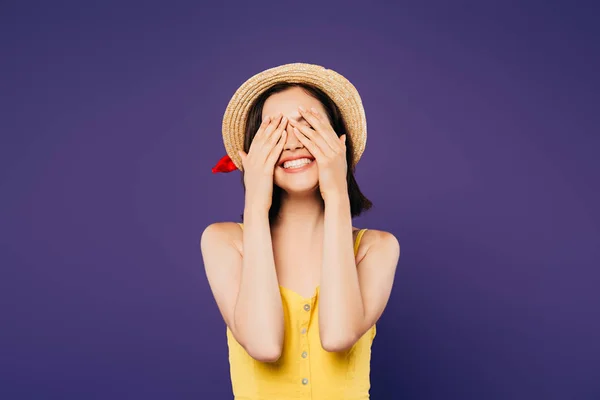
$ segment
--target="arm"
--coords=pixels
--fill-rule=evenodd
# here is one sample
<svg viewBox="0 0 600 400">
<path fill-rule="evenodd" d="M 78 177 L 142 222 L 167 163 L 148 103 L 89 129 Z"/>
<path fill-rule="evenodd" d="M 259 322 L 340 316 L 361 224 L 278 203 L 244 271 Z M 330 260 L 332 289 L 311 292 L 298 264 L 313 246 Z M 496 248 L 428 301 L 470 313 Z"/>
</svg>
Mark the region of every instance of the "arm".
<svg viewBox="0 0 600 400">
<path fill-rule="evenodd" d="M 208 281 L 220 311 L 227 325 L 235 338 L 254 359 L 265 362 L 274 362 L 280 357 L 283 343 L 283 310 L 274 262 L 268 214 L 245 210 L 243 235 L 236 224 L 226 223 L 218 223 L 208 226 L 202 235 L 201 246 Z M 243 237 L 243 256 L 233 242 L 232 237 L 236 234 Z"/>
<path fill-rule="evenodd" d="M 260 361 L 269 362 L 278 360 L 281 354 L 284 334 L 283 308 L 276 274 L 268 214 L 272 201 L 273 173 L 275 164 L 281 153 L 287 137 L 287 119 L 280 114 L 276 117 L 265 117 L 252 142 L 248 153 L 237 151 L 242 159 L 244 175 L 245 196 L 244 225 L 243 234 L 237 224 L 214 224 L 208 227 L 202 235 L 201 244 L 207 276 L 216 301 L 225 321 L 235 338 L 250 356 Z M 242 238 L 241 254 L 232 241 L 233 233 Z M 222 225 L 228 226 L 229 232 L 224 232 Z"/>
<path fill-rule="evenodd" d="M 353 252 L 351 211 L 346 180 L 348 164 L 347 160 L 346 133 L 338 137 L 326 116 L 314 108 L 309 112 L 299 106 L 299 112 L 311 127 L 289 120 L 297 137 L 316 158 L 319 170 L 319 187 L 325 204 L 324 243 L 321 273 L 320 292 L 319 332 L 323 348 L 328 351 L 340 351 L 350 348 L 379 318 L 388 301 L 399 256 L 399 244 L 394 236 L 386 232 L 369 231 L 363 236 L 376 236 L 368 240 L 366 254 L 357 266 Z"/>
<path fill-rule="evenodd" d="M 324 245 L 320 289 L 320 304 L 319 323 L 320 335 L 323 348 L 328 351 L 341 351 L 351 348 L 379 319 L 389 299 L 400 252 L 399 242 L 391 233 L 372 230 L 366 231 L 362 244 L 368 246 L 365 255 L 357 266 L 354 255 L 352 236 L 352 224 L 349 200 L 341 197 L 326 199 L 325 210 Z M 369 240 L 364 239 L 369 235 Z"/>
</svg>

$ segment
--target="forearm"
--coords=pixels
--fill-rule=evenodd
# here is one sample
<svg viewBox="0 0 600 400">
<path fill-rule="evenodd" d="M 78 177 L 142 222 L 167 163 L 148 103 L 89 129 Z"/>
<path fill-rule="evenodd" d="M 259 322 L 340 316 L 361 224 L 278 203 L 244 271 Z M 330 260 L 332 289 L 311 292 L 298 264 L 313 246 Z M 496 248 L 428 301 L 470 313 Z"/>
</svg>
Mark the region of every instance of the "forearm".
<svg viewBox="0 0 600 400">
<path fill-rule="evenodd" d="M 326 350 L 333 351 L 343 350 L 354 343 L 358 339 L 356 335 L 364 318 L 364 309 L 358 277 L 354 253 L 352 235 L 352 223 L 349 199 L 346 197 L 327 200 L 325 204 L 323 257 L 321 275 L 319 307 L 319 326 L 322 345 Z"/>
<path fill-rule="evenodd" d="M 268 218 L 268 212 L 257 211 L 247 208 L 244 212 L 243 245 L 243 255 L 241 279 L 234 315 L 236 328 L 240 336 L 244 338 L 244 346 L 252 357 L 268 361 L 273 361 L 279 358 L 283 342 L 283 310 L 275 267 L 270 229 Z"/>
</svg>

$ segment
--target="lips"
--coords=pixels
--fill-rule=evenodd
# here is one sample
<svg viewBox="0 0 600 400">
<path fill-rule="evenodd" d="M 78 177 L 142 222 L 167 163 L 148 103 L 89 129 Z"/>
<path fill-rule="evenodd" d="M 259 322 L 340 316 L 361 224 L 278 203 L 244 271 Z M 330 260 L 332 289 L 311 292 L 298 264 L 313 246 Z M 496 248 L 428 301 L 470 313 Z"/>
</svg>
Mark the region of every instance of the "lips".
<svg viewBox="0 0 600 400">
<path fill-rule="evenodd" d="M 288 174 L 296 174 L 301 173 L 311 168 L 317 162 L 313 160 L 309 161 L 311 162 L 305 163 L 301 163 L 301 165 L 297 166 L 291 166 L 288 168 L 283 167 L 283 166 L 279 167 L 283 173 Z"/>
<path fill-rule="evenodd" d="M 302 155 L 300 156 L 293 156 L 285 157 L 280 160 L 277 165 L 280 167 L 282 167 L 285 162 L 305 158 L 313 161 L 314 159 L 315 158 L 309 155 Z"/>
</svg>

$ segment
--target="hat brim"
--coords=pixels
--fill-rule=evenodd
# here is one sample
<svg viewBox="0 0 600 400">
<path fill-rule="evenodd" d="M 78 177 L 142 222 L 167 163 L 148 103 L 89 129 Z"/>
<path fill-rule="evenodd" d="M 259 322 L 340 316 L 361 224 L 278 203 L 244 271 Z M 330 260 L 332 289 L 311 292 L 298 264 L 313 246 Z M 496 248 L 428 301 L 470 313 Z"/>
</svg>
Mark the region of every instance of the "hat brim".
<svg viewBox="0 0 600 400">
<path fill-rule="evenodd" d="M 312 84 L 327 94 L 338 107 L 348 130 L 348 138 L 352 143 L 353 150 L 352 161 L 352 166 L 356 165 L 364 152 L 366 144 L 366 118 L 364 108 L 359 93 L 352 83 L 339 73 L 318 65 L 302 63 L 291 63 L 268 69 L 253 76 L 245 82 L 236 90 L 225 111 L 222 124 L 222 134 L 225 148 L 227 153 L 238 169 L 243 170 L 242 163 L 238 151 L 243 150 L 246 122 L 250 108 L 259 95 L 275 84 L 283 82 Z"/>
</svg>

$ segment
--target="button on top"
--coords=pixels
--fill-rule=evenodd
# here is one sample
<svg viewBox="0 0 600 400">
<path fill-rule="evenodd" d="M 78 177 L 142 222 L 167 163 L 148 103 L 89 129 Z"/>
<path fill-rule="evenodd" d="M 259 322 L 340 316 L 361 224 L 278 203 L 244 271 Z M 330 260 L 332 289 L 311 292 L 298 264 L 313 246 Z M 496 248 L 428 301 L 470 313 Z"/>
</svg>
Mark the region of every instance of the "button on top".
<svg viewBox="0 0 600 400">
<path fill-rule="evenodd" d="M 309 384 L 308 383 L 308 379 L 307 378 L 303 378 L 302 380 L 302 384 L 305 385 Z"/>
<path fill-rule="evenodd" d="M 310 305 L 309 304 L 305 304 L 304 306 L 304 310 L 307 311 L 311 310 L 310 309 Z"/>
<path fill-rule="evenodd" d="M 304 358 L 307 358 L 308 354 L 305 350 L 301 355 L 303 359 Z"/>
<path fill-rule="evenodd" d="M 301 330 L 301 334 L 305 334 L 306 332 L 306 328 L 302 328 Z"/>
</svg>

